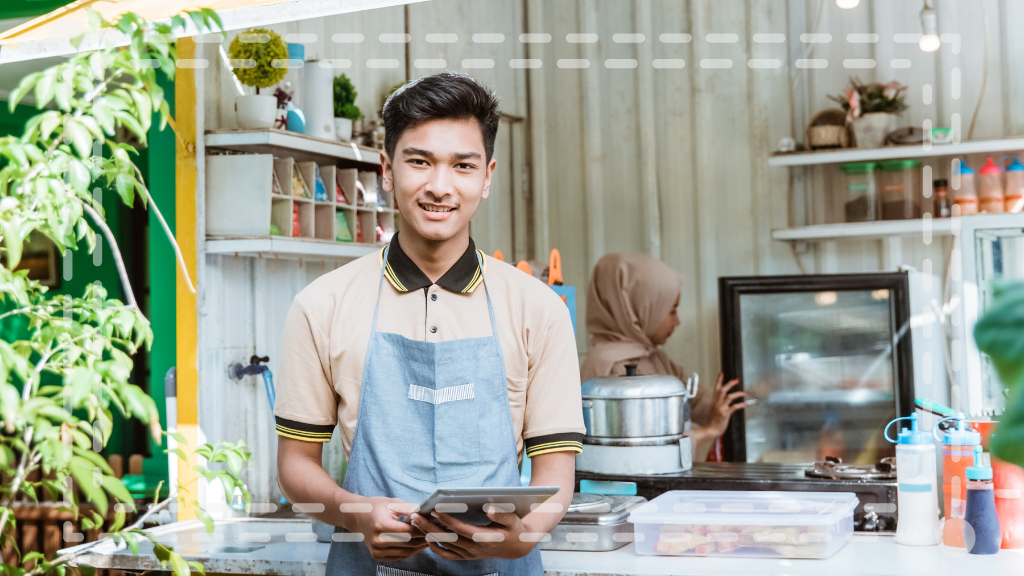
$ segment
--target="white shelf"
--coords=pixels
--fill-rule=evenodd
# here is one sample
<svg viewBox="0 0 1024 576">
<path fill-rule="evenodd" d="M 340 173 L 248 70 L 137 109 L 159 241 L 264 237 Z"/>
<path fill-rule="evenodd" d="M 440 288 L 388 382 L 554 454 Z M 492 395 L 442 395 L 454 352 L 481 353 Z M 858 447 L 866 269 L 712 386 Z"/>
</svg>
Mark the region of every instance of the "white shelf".
<svg viewBox="0 0 1024 576">
<path fill-rule="evenodd" d="M 254 257 L 293 259 L 305 258 L 318 260 L 327 258 L 336 259 L 354 259 L 370 254 L 380 249 L 380 246 L 309 239 L 301 239 L 275 236 L 258 238 L 207 238 L 205 245 L 205 253 Z"/>
<path fill-rule="evenodd" d="M 376 166 L 380 166 L 380 151 L 378 150 L 276 129 L 263 130 L 220 130 L 208 132 L 205 136 L 205 145 L 210 148 L 221 148 L 240 152 L 272 154 L 278 157 L 290 156 L 299 161 L 315 161 L 321 163 L 327 163 L 336 159 L 341 159 Z"/>
<path fill-rule="evenodd" d="M 846 239 L 867 239 L 893 236 L 922 235 L 926 232 L 925 220 L 892 220 L 886 221 L 829 224 L 779 229 L 771 231 L 771 239 L 781 241 L 800 241 L 807 242 Z M 959 234 L 963 228 L 977 229 L 996 228 L 1024 228 L 1024 214 L 987 214 L 954 218 L 932 219 L 930 223 L 930 235 L 935 236 L 945 236 Z"/>
<path fill-rule="evenodd" d="M 926 147 L 922 145 L 896 146 L 874 149 L 847 149 L 827 151 L 780 154 L 770 156 L 768 162 L 769 166 L 800 166 L 856 162 L 882 161 L 899 159 L 932 157 L 1001 152 L 1024 151 L 1024 136 L 1000 139 L 968 141 L 957 144 L 934 144 Z"/>
</svg>

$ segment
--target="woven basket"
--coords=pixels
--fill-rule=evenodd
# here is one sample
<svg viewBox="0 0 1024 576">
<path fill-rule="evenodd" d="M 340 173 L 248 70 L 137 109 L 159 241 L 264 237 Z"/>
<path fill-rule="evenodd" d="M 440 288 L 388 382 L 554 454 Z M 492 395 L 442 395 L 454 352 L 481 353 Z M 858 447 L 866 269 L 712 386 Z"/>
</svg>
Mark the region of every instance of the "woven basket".
<svg viewBox="0 0 1024 576">
<path fill-rule="evenodd" d="M 839 109 L 827 109 L 819 112 L 812 119 L 805 133 L 805 141 L 808 149 L 838 148 L 849 148 L 850 138 L 846 122 L 846 113 Z"/>
</svg>

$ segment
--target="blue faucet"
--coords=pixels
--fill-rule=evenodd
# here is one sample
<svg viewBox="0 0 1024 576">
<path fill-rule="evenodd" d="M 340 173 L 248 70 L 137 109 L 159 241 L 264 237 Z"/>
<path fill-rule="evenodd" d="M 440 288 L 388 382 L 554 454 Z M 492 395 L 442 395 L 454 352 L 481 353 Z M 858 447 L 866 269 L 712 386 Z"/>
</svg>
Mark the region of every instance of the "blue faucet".
<svg viewBox="0 0 1024 576">
<path fill-rule="evenodd" d="M 262 374 L 267 395 L 271 410 L 274 408 L 276 397 L 272 373 L 269 368 L 261 363 L 269 362 L 269 357 L 261 357 L 253 355 L 248 366 L 244 366 L 240 363 L 236 363 L 229 366 L 228 372 L 230 377 L 235 380 L 240 380 L 245 376 Z"/>
</svg>

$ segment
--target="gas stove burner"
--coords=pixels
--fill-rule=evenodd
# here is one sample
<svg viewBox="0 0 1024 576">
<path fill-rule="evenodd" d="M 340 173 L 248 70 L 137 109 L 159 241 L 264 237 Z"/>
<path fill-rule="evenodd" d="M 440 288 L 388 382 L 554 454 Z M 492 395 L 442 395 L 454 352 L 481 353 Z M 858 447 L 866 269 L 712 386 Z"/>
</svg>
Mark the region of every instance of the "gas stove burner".
<svg viewBox="0 0 1024 576">
<path fill-rule="evenodd" d="M 833 457 L 826 457 L 825 461 L 818 461 L 804 471 L 807 477 L 826 478 L 836 480 L 891 480 L 896 478 L 896 470 L 895 459 L 890 457 L 884 458 L 877 464 L 869 465 L 844 464 L 841 459 Z"/>
</svg>

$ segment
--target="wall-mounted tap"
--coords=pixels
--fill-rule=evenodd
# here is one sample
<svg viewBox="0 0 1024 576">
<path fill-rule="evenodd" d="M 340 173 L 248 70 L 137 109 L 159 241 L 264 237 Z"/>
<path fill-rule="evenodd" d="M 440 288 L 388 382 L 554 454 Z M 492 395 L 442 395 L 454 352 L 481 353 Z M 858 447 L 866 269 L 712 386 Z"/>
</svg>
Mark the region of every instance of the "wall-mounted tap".
<svg viewBox="0 0 1024 576">
<path fill-rule="evenodd" d="M 263 357 L 252 355 L 249 366 L 244 366 L 240 363 L 234 363 L 228 367 L 228 375 L 232 380 L 239 381 L 245 376 L 252 375 L 262 375 L 269 403 L 272 411 L 275 403 L 276 397 L 272 374 L 268 367 L 262 364 L 270 361 L 269 357 Z"/>
</svg>

